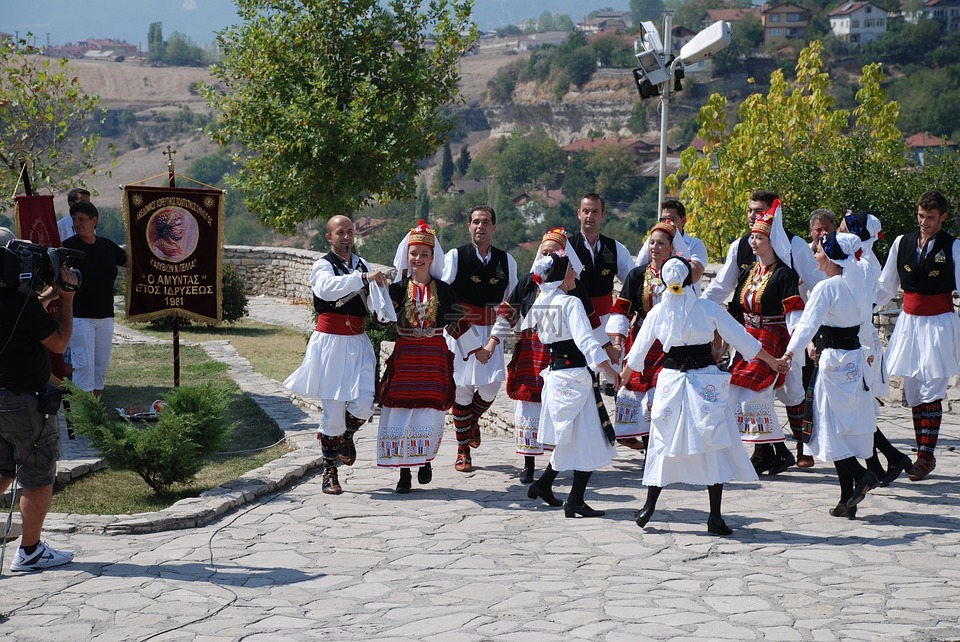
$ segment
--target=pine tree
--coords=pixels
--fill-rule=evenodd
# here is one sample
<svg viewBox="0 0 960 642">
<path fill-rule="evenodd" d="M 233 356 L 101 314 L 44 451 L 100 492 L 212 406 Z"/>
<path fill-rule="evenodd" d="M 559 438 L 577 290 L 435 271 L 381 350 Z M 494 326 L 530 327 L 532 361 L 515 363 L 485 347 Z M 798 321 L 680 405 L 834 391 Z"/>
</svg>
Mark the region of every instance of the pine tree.
<svg viewBox="0 0 960 642">
<path fill-rule="evenodd" d="M 465 176 L 469 168 L 472 159 L 469 153 L 467 145 L 462 145 L 460 153 L 456 165 L 456 174 L 461 177 Z"/>
</svg>

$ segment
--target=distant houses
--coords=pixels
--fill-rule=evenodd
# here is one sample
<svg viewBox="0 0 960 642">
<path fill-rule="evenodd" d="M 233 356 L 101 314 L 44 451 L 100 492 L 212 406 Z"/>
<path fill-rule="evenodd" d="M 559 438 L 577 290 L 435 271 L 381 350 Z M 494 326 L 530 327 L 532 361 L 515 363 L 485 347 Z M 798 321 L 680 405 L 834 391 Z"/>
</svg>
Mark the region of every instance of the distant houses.
<svg viewBox="0 0 960 642">
<path fill-rule="evenodd" d="M 878 6 L 868 1 L 860 2 L 847 2 L 830 12 L 828 16 L 832 33 L 841 41 L 857 47 L 881 36 L 887 31 L 887 12 Z"/>
<path fill-rule="evenodd" d="M 56 57 L 106 59 L 122 59 L 126 57 L 134 57 L 139 55 L 139 46 L 115 39 L 103 38 L 105 39 L 91 39 L 59 46 L 49 46 L 44 48 L 44 53 L 49 56 Z"/>
<path fill-rule="evenodd" d="M 906 21 L 915 24 L 922 18 L 939 22 L 944 30 L 960 30 L 960 0 L 926 0 L 917 8 L 911 11 L 904 11 L 904 17 Z"/>
</svg>

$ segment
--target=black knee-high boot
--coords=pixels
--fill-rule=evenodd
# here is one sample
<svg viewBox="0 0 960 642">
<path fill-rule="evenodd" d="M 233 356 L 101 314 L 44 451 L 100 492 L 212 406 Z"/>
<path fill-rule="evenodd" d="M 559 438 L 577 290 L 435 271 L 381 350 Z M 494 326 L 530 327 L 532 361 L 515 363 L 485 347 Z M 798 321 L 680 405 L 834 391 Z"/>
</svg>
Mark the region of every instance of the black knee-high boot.
<svg viewBox="0 0 960 642">
<path fill-rule="evenodd" d="M 855 482 L 855 486 L 852 494 L 847 503 L 848 508 L 854 507 L 861 502 L 869 491 L 879 486 L 879 480 L 874 473 L 864 468 L 854 457 L 850 457 L 835 463 L 843 466 L 848 470 L 847 474 L 853 478 Z"/>
<path fill-rule="evenodd" d="M 856 507 L 850 508 L 847 507 L 847 502 L 853 495 L 855 480 L 844 460 L 834 462 L 837 473 L 840 490 L 840 498 L 837 506 L 829 510 L 830 515 L 837 517 L 846 517 L 851 519 L 855 517 L 856 513 Z"/>
<path fill-rule="evenodd" d="M 557 471 L 548 463 L 541 476 L 536 482 L 532 483 L 528 489 L 527 494 L 528 498 L 533 499 L 541 498 L 547 505 L 556 507 L 564 504 L 555 496 L 552 489 L 552 485 L 557 475 Z"/>
<path fill-rule="evenodd" d="M 791 451 L 786 447 L 785 442 L 778 442 L 774 444 L 775 460 L 775 464 L 768 469 L 768 474 L 773 475 L 783 472 L 788 468 L 796 464 L 796 459 Z"/>
<path fill-rule="evenodd" d="M 566 503 L 564 503 L 564 510 L 566 518 L 572 518 L 576 516 L 587 517 L 600 517 L 604 515 L 604 511 L 594 510 L 585 503 L 584 496 L 587 484 L 592 474 L 592 471 L 574 471 L 574 478 L 570 494 Z"/>
<path fill-rule="evenodd" d="M 400 469 L 400 476 L 395 493 L 404 494 L 411 492 L 412 482 L 412 472 L 410 468 L 405 467 Z"/>
<path fill-rule="evenodd" d="M 647 497 L 644 505 L 635 515 L 635 520 L 638 526 L 642 528 L 649 522 L 655 510 L 657 502 L 663 487 L 653 486 L 647 486 Z"/>
<path fill-rule="evenodd" d="M 535 463 L 535 456 L 524 456 L 524 466 L 521 471 L 520 478 L 521 483 L 527 484 L 532 483 L 534 479 Z"/>
<path fill-rule="evenodd" d="M 708 487 L 708 492 L 710 507 L 710 512 L 707 523 L 707 529 L 709 533 L 719 535 L 726 536 L 732 534 L 732 530 L 725 522 L 722 517 L 721 511 L 723 484 L 713 484 Z"/>
<path fill-rule="evenodd" d="M 911 473 L 913 466 L 913 461 L 911 457 L 905 454 L 892 445 L 878 427 L 874 434 L 874 447 L 875 451 L 873 459 L 880 460 L 876 456 L 877 451 L 883 454 L 889 465 L 877 476 L 881 479 L 880 486 L 886 487 L 900 476 L 902 472 Z M 868 461 L 868 469 L 876 473 L 875 468 L 870 466 Z"/>
</svg>

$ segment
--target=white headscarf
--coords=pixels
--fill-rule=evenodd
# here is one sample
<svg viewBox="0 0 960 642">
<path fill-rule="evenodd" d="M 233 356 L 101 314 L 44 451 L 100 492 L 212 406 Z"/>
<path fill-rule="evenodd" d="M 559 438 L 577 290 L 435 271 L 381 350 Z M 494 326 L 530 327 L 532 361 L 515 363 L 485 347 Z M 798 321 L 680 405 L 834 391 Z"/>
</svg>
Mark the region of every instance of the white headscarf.
<svg viewBox="0 0 960 642">
<path fill-rule="evenodd" d="M 662 309 L 657 319 L 655 334 L 660 340 L 665 352 L 680 344 L 682 334 L 687 324 L 687 317 L 694 306 L 697 298 L 691 285 L 684 285 L 685 281 L 692 276 L 691 267 L 687 261 L 674 257 L 669 257 L 664 263 L 660 272 L 661 278 L 666 286 L 659 305 Z"/>
<path fill-rule="evenodd" d="M 771 244 L 778 258 L 786 265 L 792 268 L 794 267 L 792 257 L 791 243 L 783 224 L 782 208 L 778 198 L 774 203 L 775 212 L 770 235 Z"/>
<path fill-rule="evenodd" d="M 412 231 L 406 235 L 398 246 L 393 263 L 397 271 L 394 282 L 401 282 L 405 273 L 408 277 L 412 275 L 412 271 L 409 264 L 408 255 L 409 239 Z M 430 276 L 435 279 L 440 280 L 442 276 L 444 264 L 444 254 L 439 239 L 435 239 L 435 243 L 433 247 L 433 258 L 429 270 Z"/>
<path fill-rule="evenodd" d="M 842 268 L 841 278 L 848 287 L 851 293 L 860 303 L 861 312 L 868 318 L 873 305 L 874 289 L 868 281 L 867 272 L 858 265 L 857 255 L 861 250 L 861 240 L 857 235 L 840 232 L 835 232 L 836 245 L 847 255 L 845 259 L 834 259 L 828 255 L 824 246 L 824 253 L 830 261 Z M 821 239 L 822 246 L 825 239 Z"/>
<path fill-rule="evenodd" d="M 545 281 L 544 276 L 550 271 L 554 264 L 554 259 L 552 255 L 537 258 L 531 269 L 534 275 L 534 279 L 538 284 L 540 293 L 534 302 L 532 310 L 547 307 L 557 295 L 560 287 L 563 283 L 565 278 L 565 272 L 557 278 L 551 281 Z M 521 325 L 522 330 L 532 329 L 536 323 L 536 314 L 527 314 Z"/>
</svg>

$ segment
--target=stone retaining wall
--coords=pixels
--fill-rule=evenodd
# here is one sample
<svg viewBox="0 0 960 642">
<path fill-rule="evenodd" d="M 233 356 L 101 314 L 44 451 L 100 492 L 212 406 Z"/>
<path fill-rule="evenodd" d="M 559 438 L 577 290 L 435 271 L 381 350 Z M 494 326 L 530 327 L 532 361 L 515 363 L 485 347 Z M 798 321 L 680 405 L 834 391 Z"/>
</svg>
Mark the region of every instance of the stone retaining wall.
<svg viewBox="0 0 960 642">
<path fill-rule="evenodd" d="M 311 267 L 324 253 L 308 250 L 274 247 L 226 246 L 224 256 L 226 262 L 237 267 L 246 284 L 246 292 L 250 295 L 265 295 L 289 299 L 309 299 L 311 295 L 308 283 Z M 899 297 L 888 305 L 878 317 L 881 338 L 885 342 L 890 336 L 900 308 Z M 960 401 L 960 377 L 954 377 L 948 392 L 948 400 L 955 403 Z M 893 401 L 902 401 L 902 381 L 894 376 L 891 381 Z M 721 266 L 717 264 L 709 264 L 704 273 L 703 287 L 714 277 Z M 392 269 L 385 266 L 371 264 L 371 268 Z"/>
</svg>

